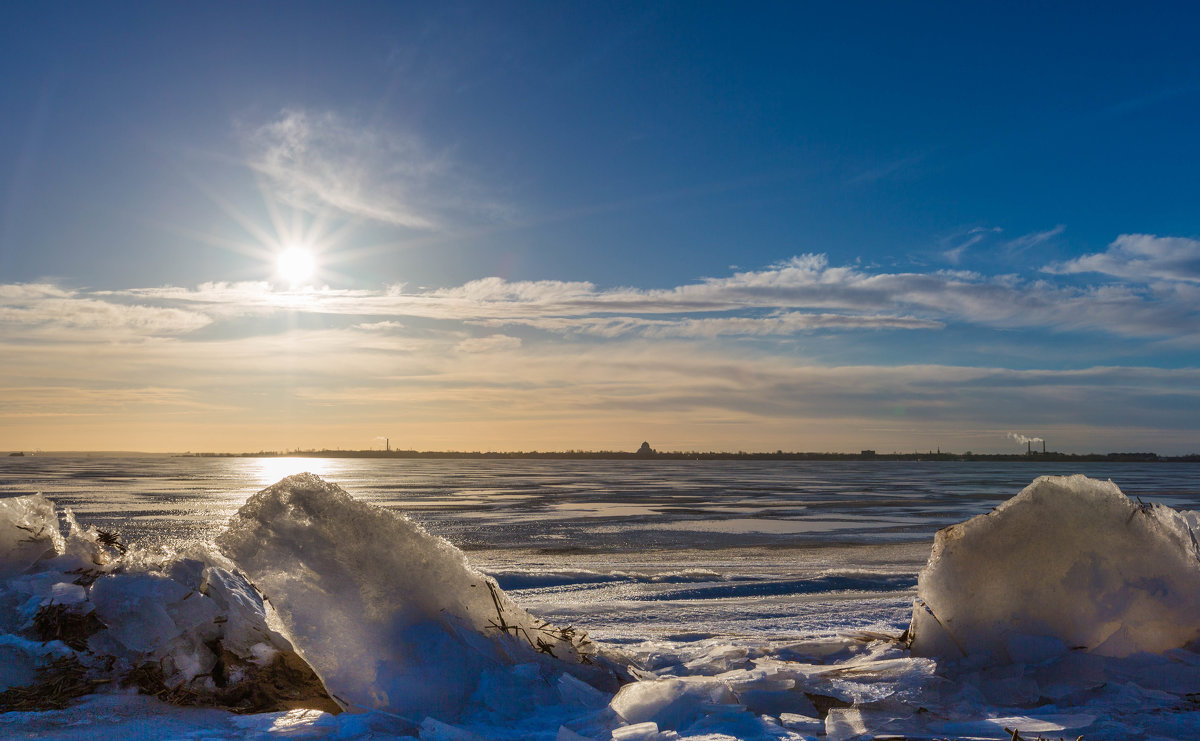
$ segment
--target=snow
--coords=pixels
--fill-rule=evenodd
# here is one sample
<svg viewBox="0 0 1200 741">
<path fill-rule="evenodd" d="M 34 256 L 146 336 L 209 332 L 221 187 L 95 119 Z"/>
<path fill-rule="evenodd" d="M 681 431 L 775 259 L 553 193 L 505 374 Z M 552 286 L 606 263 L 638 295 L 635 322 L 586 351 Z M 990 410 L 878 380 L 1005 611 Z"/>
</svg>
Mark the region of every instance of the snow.
<svg viewBox="0 0 1200 741">
<path fill-rule="evenodd" d="M 1200 652 L 1200 553 L 1192 532 L 1200 516 L 1128 500 L 1114 484 L 1078 477 L 1042 477 L 994 511 L 940 531 L 919 583 L 909 634 L 739 635 L 705 632 L 638 639 L 633 624 L 621 649 L 593 644 L 580 631 L 551 626 L 522 608 L 453 546 L 403 516 L 364 503 L 310 473 L 289 477 L 249 499 L 213 546 L 197 544 L 178 550 L 120 549 L 41 496 L 0 498 L 0 691 L 32 685 L 55 660 L 74 659 L 108 682 L 62 709 L 0 712 L 0 736 L 50 738 L 239 738 L 606 741 L 715 741 L 719 739 L 1012 738 L 1014 728 L 1026 737 L 1106 739 L 1190 739 L 1200 737 Z M 757 594 L 709 572 L 608 574 L 562 568 L 533 572 L 514 567 L 501 577 L 532 589 L 661 581 L 691 600 L 773 600 L 806 594 L 798 585 Z M 229 713 L 229 687 L 259 687 L 307 669 L 312 680 L 269 712 Z M 120 686 L 128 671 L 158 666 L 163 697 L 199 701 L 218 707 L 180 707 Z M 51 613 L 70 629 L 56 639 L 39 632 Z M 316 700 L 313 686 L 328 690 L 348 712 Z"/>
</svg>

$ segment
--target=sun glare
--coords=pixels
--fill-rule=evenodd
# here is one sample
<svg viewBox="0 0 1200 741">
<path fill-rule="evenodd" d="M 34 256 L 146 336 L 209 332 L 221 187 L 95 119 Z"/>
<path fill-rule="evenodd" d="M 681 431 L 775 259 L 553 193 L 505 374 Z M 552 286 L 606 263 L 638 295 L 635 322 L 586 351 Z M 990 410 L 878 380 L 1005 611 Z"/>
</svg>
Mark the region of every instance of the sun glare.
<svg viewBox="0 0 1200 741">
<path fill-rule="evenodd" d="M 277 271 L 280 277 L 294 287 L 312 280 L 316 273 L 317 265 L 314 253 L 309 249 L 297 246 L 290 246 L 278 255 L 277 262 Z"/>
<path fill-rule="evenodd" d="M 303 472 L 310 472 L 319 475 L 328 475 L 329 466 L 327 461 L 322 459 L 281 457 L 250 460 L 246 471 L 252 475 L 257 475 L 259 485 L 265 486 L 275 483 L 284 477 Z"/>
</svg>

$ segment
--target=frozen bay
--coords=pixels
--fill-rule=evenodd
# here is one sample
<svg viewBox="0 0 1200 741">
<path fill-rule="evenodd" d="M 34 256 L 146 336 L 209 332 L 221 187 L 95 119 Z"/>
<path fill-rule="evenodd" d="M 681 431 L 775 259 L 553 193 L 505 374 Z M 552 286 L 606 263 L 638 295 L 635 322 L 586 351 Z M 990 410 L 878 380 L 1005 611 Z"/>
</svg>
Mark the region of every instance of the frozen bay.
<svg viewBox="0 0 1200 741">
<path fill-rule="evenodd" d="M 916 573 L 924 565 L 936 529 L 992 509 L 1041 474 L 1083 473 L 1116 481 L 1130 496 L 1193 510 L 1198 500 L 1195 464 L 1138 464 L 824 463 L 697 461 L 461 461 L 328 459 L 30 458 L 3 461 L 4 494 L 43 493 L 84 522 L 117 532 L 129 544 L 178 546 L 191 540 L 211 541 L 248 496 L 290 473 L 309 470 L 350 491 L 355 498 L 402 512 L 465 551 L 473 566 L 492 576 L 523 607 L 555 623 L 580 625 L 599 641 L 628 652 L 649 669 L 702 675 L 741 667 L 751 657 L 798 657 L 803 642 L 858 630 L 898 633 L 909 623 Z"/>
<path fill-rule="evenodd" d="M 992 509 L 1040 475 L 1081 473 L 1115 481 L 1127 494 L 1186 510 L 1200 506 L 1200 464 L 1126 463 L 835 462 L 444 460 L 324 458 L 94 458 L 33 456 L 0 460 L 0 495 L 42 493 L 86 522 L 117 533 L 128 543 L 175 545 L 212 540 L 247 497 L 287 475 L 308 470 L 345 489 L 361 500 L 403 513 L 468 553 L 472 565 L 496 577 L 501 586 L 552 620 L 585 623 L 598 638 L 628 641 L 651 635 L 721 633 L 790 635 L 863 628 L 903 630 L 908 620 L 916 574 L 928 556 L 936 530 Z"/>
</svg>

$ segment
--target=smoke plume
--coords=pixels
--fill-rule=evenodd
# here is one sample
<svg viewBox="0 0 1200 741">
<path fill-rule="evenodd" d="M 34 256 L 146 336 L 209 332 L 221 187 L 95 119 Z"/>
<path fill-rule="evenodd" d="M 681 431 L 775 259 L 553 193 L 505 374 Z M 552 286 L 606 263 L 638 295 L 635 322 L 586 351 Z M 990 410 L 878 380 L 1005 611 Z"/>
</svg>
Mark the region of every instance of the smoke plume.
<svg viewBox="0 0 1200 741">
<path fill-rule="evenodd" d="M 1019 444 L 1024 445 L 1035 443 L 1040 443 L 1044 442 L 1043 438 L 1037 437 L 1030 437 L 1014 432 L 1010 432 L 1006 435 Z"/>
</svg>

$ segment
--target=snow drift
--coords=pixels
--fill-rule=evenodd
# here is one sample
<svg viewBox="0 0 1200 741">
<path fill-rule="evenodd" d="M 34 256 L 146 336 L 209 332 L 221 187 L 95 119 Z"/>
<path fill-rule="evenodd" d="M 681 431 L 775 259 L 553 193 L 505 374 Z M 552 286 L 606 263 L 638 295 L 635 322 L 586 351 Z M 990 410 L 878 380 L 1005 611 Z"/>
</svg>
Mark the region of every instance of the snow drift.
<svg viewBox="0 0 1200 741">
<path fill-rule="evenodd" d="M 928 564 L 918 576 L 918 596 L 909 633 L 915 655 L 988 662 L 1034 663 L 1070 649 L 1081 649 L 1100 656 L 1123 657 L 1142 652 L 1159 653 L 1184 646 L 1200 637 L 1200 548 L 1193 530 L 1197 515 L 1129 500 L 1115 484 L 1077 476 L 1040 478 L 991 512 L 938 531 Z"/>
</svg>

